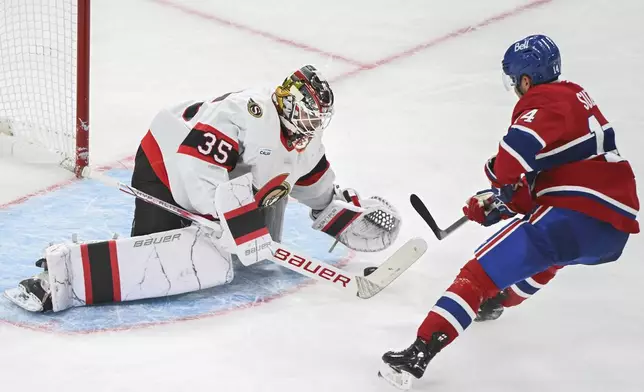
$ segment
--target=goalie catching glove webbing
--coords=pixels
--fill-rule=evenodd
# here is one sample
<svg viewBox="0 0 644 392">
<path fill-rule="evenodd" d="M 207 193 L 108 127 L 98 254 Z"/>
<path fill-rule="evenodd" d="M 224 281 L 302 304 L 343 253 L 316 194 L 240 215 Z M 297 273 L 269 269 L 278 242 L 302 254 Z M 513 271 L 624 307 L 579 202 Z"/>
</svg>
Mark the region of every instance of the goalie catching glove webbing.
<svg viewBox="0 0 644 392">
<path fill-rule="evenodd" d="M 330 203 L 323 211 L 312 211 L 311 216 L 314 220 L 312 227 L 333 237 L 349 248 L 357 251 L 368 252 L 376 252 L 387 248 L 395 241 L 400 230 L 401 222 L 401 217 L 393 206 L 383 198 L 375 196 L 368 199 L 360 199 L 357 193 L 352 189 L 341 190 L 336 185 L 333 198 Z"/>
</svg>

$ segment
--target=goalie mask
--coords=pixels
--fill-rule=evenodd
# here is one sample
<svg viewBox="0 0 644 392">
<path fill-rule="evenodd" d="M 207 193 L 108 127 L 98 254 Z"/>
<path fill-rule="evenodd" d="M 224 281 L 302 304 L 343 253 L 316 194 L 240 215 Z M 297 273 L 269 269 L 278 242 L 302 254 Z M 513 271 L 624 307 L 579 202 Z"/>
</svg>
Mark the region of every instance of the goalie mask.
<svg viewBox="0 0 644 392">
<path fill-rule="evenodd" d="M 334 96 L 329 84 L 313 65 L 308 65 L 301 68 L 285 79 L 283 83 L 277 87 L 273 95 L 273 100 L 277 108 L 281 123 L 287 132 L 286 136 L 289 143 L 298 150 L 304 150 L 316 133 L 327 127 L 333 115 Z"/>
</svg>

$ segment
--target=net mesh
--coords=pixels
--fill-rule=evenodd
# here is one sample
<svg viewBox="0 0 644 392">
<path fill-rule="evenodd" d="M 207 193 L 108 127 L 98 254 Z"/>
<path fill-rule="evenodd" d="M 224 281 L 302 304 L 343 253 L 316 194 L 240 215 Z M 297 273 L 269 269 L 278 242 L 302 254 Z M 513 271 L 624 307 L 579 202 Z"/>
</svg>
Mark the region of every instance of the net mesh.
<svg viewBox="0 0 644 392">
<path fill-rule="evenodd" d="M 61 165 L 73 169 L 76 145 L 76 91 L 78 19 L 78 11 L 77 0 L 0 0 L 0 133 L 8 134 L 40 145 L 59 154 L 62 159 Z"/>
</svg>

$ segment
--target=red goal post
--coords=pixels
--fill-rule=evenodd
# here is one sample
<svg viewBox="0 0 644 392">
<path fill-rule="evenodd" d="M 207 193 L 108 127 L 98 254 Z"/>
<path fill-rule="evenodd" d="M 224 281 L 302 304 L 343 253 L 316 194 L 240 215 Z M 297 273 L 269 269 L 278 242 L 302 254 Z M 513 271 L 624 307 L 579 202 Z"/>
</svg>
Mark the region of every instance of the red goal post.
<svg viewBox="0 0 644 392">
<path fill-rule="evenodd" d="M 0 143 L 3 154 L 20 155 L 41 155 L 40 151 L 50 151 L 58 164 L 80 175 L 82 169 L 89 164 L 89 90 L 90 68 L 90 0 L 0 0 Z"/>
</svg>

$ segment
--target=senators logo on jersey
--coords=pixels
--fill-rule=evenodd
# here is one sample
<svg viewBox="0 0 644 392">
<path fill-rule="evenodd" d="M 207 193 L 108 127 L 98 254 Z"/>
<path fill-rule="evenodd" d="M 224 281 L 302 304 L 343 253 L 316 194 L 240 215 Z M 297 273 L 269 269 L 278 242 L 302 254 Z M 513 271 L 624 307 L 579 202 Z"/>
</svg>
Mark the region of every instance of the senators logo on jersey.
<svg viewBox="0 0 644 392">
<path fill-rule="evenodd" d="M 263 116 L 263 112 L 260 106 L 251 98 L 250 97 L 247 105 L 248 111 L 253 117 L 259 118 Z"/>
<path fill-rule="evenodd" d="M 260 189 L 255 193 L 255 197 L 258 207 L 267 207 L 276 203 L 289 194 L 291 190 L 291 185 L 285 181 L 289 174 L 287 173 L 283 173 L 269 181 Z"/>
</svg>

